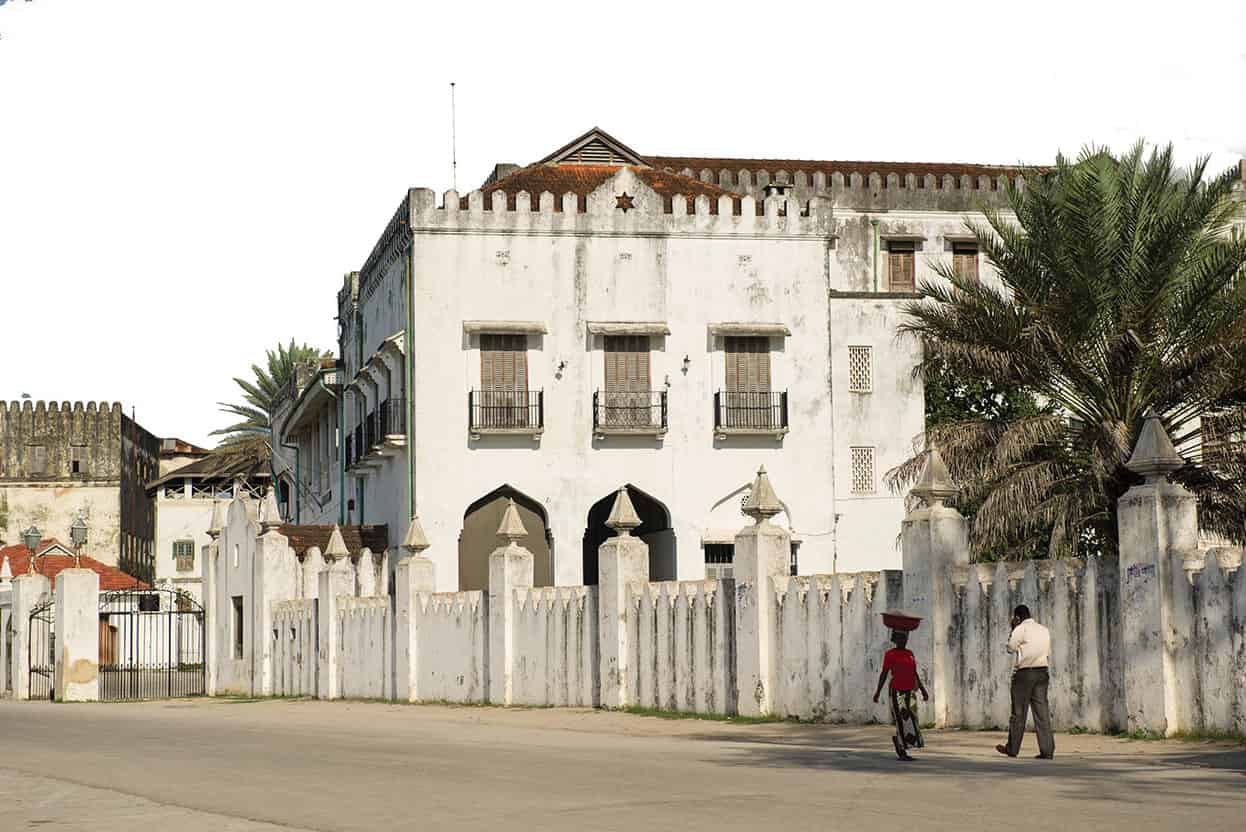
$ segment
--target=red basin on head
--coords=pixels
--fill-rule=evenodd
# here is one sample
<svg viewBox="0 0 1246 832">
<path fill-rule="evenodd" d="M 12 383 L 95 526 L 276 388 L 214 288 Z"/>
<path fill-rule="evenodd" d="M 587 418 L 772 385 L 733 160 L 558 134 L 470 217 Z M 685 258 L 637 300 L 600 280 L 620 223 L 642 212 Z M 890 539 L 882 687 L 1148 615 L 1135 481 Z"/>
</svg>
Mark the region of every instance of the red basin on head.
<svg viewBox="0 0 1246 832">
<path fill-rule="evenodd" d="M 881 615 L 885 625 L 892 630 L 909 631 L 915 630 L 920 624 L 922 619 L 901 613 L 895 612 L 886 612 Z"/>
</svg>

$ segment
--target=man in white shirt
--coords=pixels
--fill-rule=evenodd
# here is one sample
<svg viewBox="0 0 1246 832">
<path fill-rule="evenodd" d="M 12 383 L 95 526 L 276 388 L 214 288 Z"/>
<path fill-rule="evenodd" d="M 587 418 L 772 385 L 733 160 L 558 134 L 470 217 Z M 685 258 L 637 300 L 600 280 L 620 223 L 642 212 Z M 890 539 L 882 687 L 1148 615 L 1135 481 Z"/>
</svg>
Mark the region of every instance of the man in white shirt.
<svg viewBox="0 0 1246 832">
<path fill-rule="evenodd" d="M 1055 746 L 1051 727 L 1048 700 L 1049 675 L 1048 669 L 1051 646 L 1051 637 L 1048 628 L 1033 620 L 1027 605 L 1018 605 L 1011 622 L 1012 630 L 1008 643 L 1008 652 L 1015 654 L 1014 669 L 1011 686 L 1011 715 L 1007 745 L 996 745 L 997 752 L 1014 758 L 1019 754 L 1027 722 L 1027 713 L 1032 707 L 1039 748 L 1038 759 L 1053 759 Z"/>
</svg>

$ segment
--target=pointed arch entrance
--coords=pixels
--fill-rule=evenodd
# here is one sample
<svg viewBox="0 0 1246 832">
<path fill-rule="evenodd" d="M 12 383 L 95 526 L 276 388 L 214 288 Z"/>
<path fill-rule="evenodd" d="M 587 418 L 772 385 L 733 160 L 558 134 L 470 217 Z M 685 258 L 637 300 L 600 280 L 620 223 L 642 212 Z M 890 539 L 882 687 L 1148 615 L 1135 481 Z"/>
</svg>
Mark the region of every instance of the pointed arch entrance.
<svg viewBox="0 0 1246 832">
<path fill-rule="evenodd" d="M 458 548 L 458 587 L 460 591 L 488 589 L 489 569 L 489 556 L 498 545 L 497 531 L 508 500 L 513 498 L 528 534 L 519 542 L 534 555 L 534 586 L 549 586 L 553 584 L 553 539 L 549 528 L 547 512 L 539 502 L 509 485 L 502 486 L 472 502 L 465 512 Z"/>
<path fill-rule="evenodd" d="M 633 533 L 649 546 L 649 574 L 652 581 L 676 579 L 676 542 L 669 511 L 662 502 L 628 483 L 628 494 L 642 523 Z M 598 584 L 598 550 L 600 545 L 616 533 L 605 525 L 616 497 L 613 491 L 596 502 L 589 510 L 583 542 L 583 582 L 587 585 Z"/>
</svg>

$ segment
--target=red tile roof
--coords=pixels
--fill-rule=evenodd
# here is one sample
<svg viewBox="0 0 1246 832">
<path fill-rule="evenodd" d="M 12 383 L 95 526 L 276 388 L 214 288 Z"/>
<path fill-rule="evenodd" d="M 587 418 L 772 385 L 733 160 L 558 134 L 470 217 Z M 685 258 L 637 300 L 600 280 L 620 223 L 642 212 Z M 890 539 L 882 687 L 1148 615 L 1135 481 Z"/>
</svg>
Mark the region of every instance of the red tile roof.
<svg viewBox="0 0 1246 832">
<path fill-rule="evenodd" d="M 618 165 L 556 164 L 538 163 L 521 168 L 508 176 L 481 189 L 486 198 L 485 207 L 490 205 L 489 193 L 500 190 L 507 194 L 508 210 L 515 210 L 515 195 L 522 190 L 531 194 L 533 210 L 538 209 L 540 193 L 547 191 L 555 195 L 555 211 L 562 211 L 561 198 L 564 193 L 575 193 L 580 199 L 579 210 L 584 210 L 586 197 L 622 168 Z M 678 174 L 633 165 L 630 169 L 648 186 L 667 200 L 675 194 L 683 194 L 691 200 L 703 194 L 715 202 L 719 196 L 736 196 L 726 189 Z M 467 208 L 467 197 L 461 197 L 460 202 L 461 208 Z"/>
<path fill-rule="evenodd" d="M 962 176 L 1025 176 L 1043 168 L 1028 166 L 1010 166 L 957 163 L 815 160 L 726 158 L 715 157 L 682 157 L 650 156 L 644 160 L 659 169 L 677 172 L 688 168 L 698 174 L 705 169 L 711 170 L 716 178 L 723 169 L 736 173 L 741 170 L 747 170 L 754 175 L 763 169 L 769 173 L 772 182 L 777 171 L 793 172 L 802 171 L 809 175 L 821 172 L 829 177 L 836 172 L 847 177 L 854 173 L 867 177 L 874 172 L 884 177 L 895 172 L 902 180 L 908 173 L 920 177 L 930 174 L 941 179 L 943 175 Z"/>
<path fill-rule="evenodd" d="M 62 570 L 75 567 L 73 555 L 63 553 L 71 550 L 55 539 L 51 538 L 42 541 L 36 546 L 35 571 L 49 578 L 55 587 L 55 578 Z M 96 572 L 100 577 L 100 591 L 136 588 L 149 589 L 147 584 L 113 566 L 104 564 L 83 554 L 80 559 L 81 567 Z M 7 557 L 14 578 L 28 573 L 32 551 L 22 544 L 0 548 L 0 564 Z"/>
<path fill-rule="evenodd" d="M 353 556 L 366 546 L 375 554 L 383 553 L 388 546 L 387 525 L 381 524 L 377 525 L 368 524 L 364 525 L 344 525 L 340 527 L 344 544 Z M 296 555 L 301 556 L 311 547 L 316 546 L 323 552 L 327 545 L 333 529 L 333 525 L 284 524 L 279 527 L 279 532 L 287 538 Z"/>
</svg>

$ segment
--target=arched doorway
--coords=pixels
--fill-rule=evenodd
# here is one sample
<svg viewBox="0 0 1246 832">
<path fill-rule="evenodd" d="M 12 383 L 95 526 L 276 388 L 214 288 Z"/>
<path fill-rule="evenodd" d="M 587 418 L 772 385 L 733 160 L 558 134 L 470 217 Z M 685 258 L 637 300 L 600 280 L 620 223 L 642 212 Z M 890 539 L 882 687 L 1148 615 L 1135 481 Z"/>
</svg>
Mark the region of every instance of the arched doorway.
<svg viewBox="0 0 1246 832">
<path fill-rule="evenodd" d="M 651 581 L 676 580 L 676 545 L 669 512 L 661 502 L 628 483 L 628 494 L 642 523 L 633 533 L 649 546 L 649 572 Z M 600 545 L 616 533 L 605 525 L 617 495 L 613 492 L 593 504 L 589 511 L 583 542 L 583 581 L 586 586 L 598 584 L 598 550 Z"/>
<path fill-rule="evenodd" d="M 553 584 L 552 552 L 553 544 L 545 510 L 538 502 L 508 485 L 504 485 L 473 502 L 466 511 L 459 540 L 459 564 L 458 587 L 460 591 L 488 589 L 489 573 L 489 556 L 499 545 L 497 531 L 509 499 L 514 499 L 522 521 L 529 534 L 519 542 L 534 555 L 534 586 L 549 586 Z"/>
</svg>

